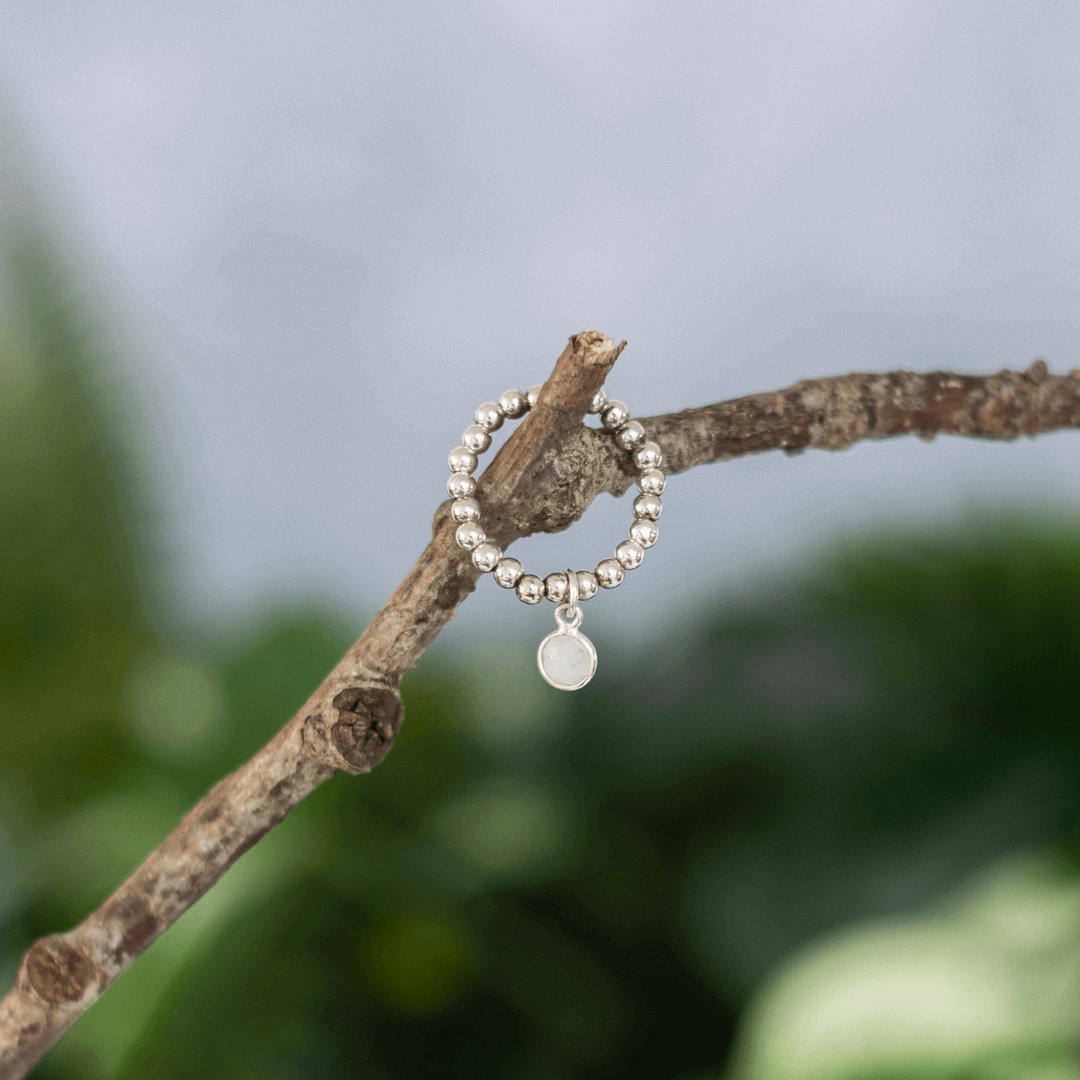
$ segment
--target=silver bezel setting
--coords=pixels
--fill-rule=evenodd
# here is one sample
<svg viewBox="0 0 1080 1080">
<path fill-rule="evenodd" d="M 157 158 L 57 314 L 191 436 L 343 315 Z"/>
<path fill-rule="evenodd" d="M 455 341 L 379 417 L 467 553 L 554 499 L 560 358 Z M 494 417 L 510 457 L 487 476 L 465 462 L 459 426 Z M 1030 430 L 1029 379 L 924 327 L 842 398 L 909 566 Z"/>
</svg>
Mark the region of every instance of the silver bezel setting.
<svg viewBox="0 0 1080 1080">
<path fill-rule="evenodd" d="M 541 641 L 537 651 L 537 664 L 543 678 L 554 688 L 569 691 L 580 689 L 590 682 L 597 670 L 598 660 L 596 649 L 591 640 L 575 627 L 561 626 L 549 634 Z M 575 639 L 583 645 L 589 658 L 589 669 L 584 678 L 573 684 L 557 681 L 545 666 L 544 651 L 553 640 L 567 637 Z"/>
</svg>

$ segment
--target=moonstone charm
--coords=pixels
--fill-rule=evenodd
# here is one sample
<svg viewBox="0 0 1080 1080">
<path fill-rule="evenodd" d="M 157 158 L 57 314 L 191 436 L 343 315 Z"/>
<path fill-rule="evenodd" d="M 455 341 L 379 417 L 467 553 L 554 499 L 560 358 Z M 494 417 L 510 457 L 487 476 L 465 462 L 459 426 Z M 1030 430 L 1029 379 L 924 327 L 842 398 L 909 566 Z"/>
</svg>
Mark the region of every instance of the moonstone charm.
<svg viewBox="0 0 1080 1080">
<path fill-rule="evenodd" d="M 555 612 L 556 630 L 543 639 L 539 647 L 537 656 L 539 669 L 545 680 L 554 687 L 563 690 L 576 690 L 586 685 L 595 673 L 597 665 L 597 654 L 592 642 L 578 629 L 583 617 L 580 608 L 574 609 L 572 615 L 570 605 L 561 605 Z"/>
</svg>

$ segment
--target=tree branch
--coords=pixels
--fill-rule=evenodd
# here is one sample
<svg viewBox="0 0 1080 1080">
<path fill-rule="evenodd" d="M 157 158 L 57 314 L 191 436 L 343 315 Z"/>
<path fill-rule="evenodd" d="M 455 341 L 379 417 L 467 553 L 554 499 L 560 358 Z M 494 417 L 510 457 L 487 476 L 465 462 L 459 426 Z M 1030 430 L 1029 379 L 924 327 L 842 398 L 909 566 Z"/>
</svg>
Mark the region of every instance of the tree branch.
<svg viewBox="0 0 1080 1080">
<path fill-rule="evenodd" d="M 285 727 L 249 761 L 212 788 L 119 888 L 73 930 L 36 941 L 22 958 L 14 985 L 0 1003 L 0 1079 L 21 1078 L 142 951 L 214 884 L 230 865 L 273 827 L 307 794 L 336 772 L 368 773 L 390 750 L 404 715 L 398 686 L 476 584 L 479 575 L 456 545 L 446 503 L 436 511 L 431 539 L 417 562 L 348 652 Z M 931 373 L 858 374 L 801 382 L 791 388 L 642 420 L 650 436 L 662 446 L 667 473 L 765 450 L 841 449 L 859 441 L 913 433 L 929 439 L 938 433 L 1006 440 L 1080 425 L 1080 371 L 1053 377 L 1040 361 L 1026 371 L 977 376 Z M 562 530 L 578 519 L 599 492 L 623 493 L 634 480 L 625 456 L 606 436 L 581 424 L 588 403 L 605 380 L 623 347 L 595 330 L 571 337 L 532 412 L 512 435 L 479 480 L 487 534 L 504 547 L 533 532 Z"/>
</svg>

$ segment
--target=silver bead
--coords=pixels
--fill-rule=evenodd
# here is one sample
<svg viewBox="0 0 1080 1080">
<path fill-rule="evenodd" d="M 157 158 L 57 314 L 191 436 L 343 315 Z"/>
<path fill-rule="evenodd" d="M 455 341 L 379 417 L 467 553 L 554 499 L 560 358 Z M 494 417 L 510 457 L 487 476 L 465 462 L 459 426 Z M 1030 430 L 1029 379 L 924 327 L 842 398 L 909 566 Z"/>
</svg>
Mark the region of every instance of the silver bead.
<svg viewBox="0 0 1080 1080">
<path fill-rule="evenodd" d="M 535 574 L 524 574 L 519 580 L 516 587 L 517 595 L 522 602 L 532 605 L 539 603 L 544 597 L 544 581 Z"/>
<path fill-rule="evenodd" d="M 550 574 L 544 579 L 545 593 L 547 599 L 556 603 L 561 603 L 567 600 L 569 589 L 568 578 L 566 572 L 555 572 Z"/>
<path fill-rule="evenodd" d="M 662 464 L 663 458 L 659 447 L 655 442 L 646 441 L 634 451 L 633 459 L 636 466 L 641 469 L 656 468 Z"/>
<path fill-rule="evenodd" d="M 629 420 L 630 416 L 628 409 L 622 402 L 614 400 L 607 402 L 603 410 L 601 419 L 603 426 L 609 430 L 614 431 L 621 427 Z"/>
<path fill-rule="evenodd" d="M 493 543 L 486 541 L 476 547 L 472 553 L 472 560 L 474 565 L 483 572 L 491 572 L 502 557 L 502 550 Z"/>
<path fill-rule="evenodd" d="M 476 498 L 458 498 L 451 503 L 451 513 L 454 520 L 459 523 L 475 522 L 480 520 L 480 506 Z"/>
<path fill-rule="evenodd" d="M 486 535 L 482 528 L 475 522 L 467 522 L 458 526 L 454 536 L 459 546 L 468 551 L 474 549 L 486 541 Z"/>
<path fill-rule="evenodd" d="M 651 547 L 656 541 L 658 537 L 658 527 L 654 522 L 648 519 L 638 519 L 630 526 L 629 533 L 630 540 L 646 548 Z"/>
<path fill-rule="evenodd" d="M 643 494 L 661 495 L 666 487 L 666 478 L 663 472 L 655 468 L 644 470 L 640 475 L 637 481 L 638 488 Z"/>
<path fill-rule="evenodd" d="M 657 521 L 661 516 L 663 507 L 659 497 L 651 494 L 639 494 L 633 502 L 633 510 L 636 518 Z"/>
<path fill-rule="evenodd" d="M 462 498 L 471 497 L 475 492 L 477 485 L 476 479 L 468 473 L 462 472 L 454 472 L 447 481 L 447 491 L 451 498 Z"/>
<path fill-rule="evenodd" d="M 501 427 L 504 417 L 498 405 L 493 402 L 485 402 L 478 407 L 474 415 L 475 422 L 487 431 L 492 432 Z"/>
<path fill-rule="evenodd" d="M 519 561 L 511 557 L 504 557 L 497 563 L 493 572 L 494 579 L 499 586 L 510 590 L 515 587 L 523 575 L 523 567 Z"/>
<path fill-rule="evenodd" d="M 491 444 L 491 435 L 482 425 L 473 423 L 466 428 L 462 436 L 462 445 L 478 454 L 487 450 Z"/>
<path fill-rule="evenodd" d="M 625 570 L 633 569 L 640 565 L 644 557 L 644 547 L 630 538 L 619 543 L 615 550 L 615 557 Z"/>
<path fill-rule="evenodd" d="M 599 389 L 596 393 L 593 398 L 588 409 L 588 414 L 600 414 L 605 407 L 607 403 L 606 395 L 603 389 Z"/>
<path fill-rule="evenodd" d="M 599 585 L 596 575 L 590 571 L 578 570 L 576 573 L 578 584 L 578 598 L 579 602 L 583 602 L 592 598 L 598 593 Z"/>
<path fill-rule="evenodd" d="M 641 423 L 635 420 L 628 420 L 615 434 L 615 439 L 618 445 L 625 450 L 631 450 L 645 442 L 645 430 Z"/>
<path fill-rule="evenodd" d="M 596 576 L 601 587 L 608 589 L 616 588 L 624 579 L 624 570 L 621 564 L 614 558 L 602 560 L 596 567 Z"/>
<path fill-rule="evenodd" d="M 472 473 L 477 468 L 478 462 L 477 454 L 465 446 L 457 446 L 450 454 L 448 460 L 451 472 L 461 472 Z"/>
<path fill-rule="evenodd" d="M 498 402 L 498 406 L 504 416 L 511 418 L 521 417 L 527 410 L 528 406 L 526 397 L 520 390 L 508 390 L 501 395 Z"/>
<path fill-rule="evenodd" d="M 537 403 L 540 394 L 542 390 L 542 385 L 538 384 L 529 388 L 526 396 L 529 409 L 534 408 Z"/>
</svg>

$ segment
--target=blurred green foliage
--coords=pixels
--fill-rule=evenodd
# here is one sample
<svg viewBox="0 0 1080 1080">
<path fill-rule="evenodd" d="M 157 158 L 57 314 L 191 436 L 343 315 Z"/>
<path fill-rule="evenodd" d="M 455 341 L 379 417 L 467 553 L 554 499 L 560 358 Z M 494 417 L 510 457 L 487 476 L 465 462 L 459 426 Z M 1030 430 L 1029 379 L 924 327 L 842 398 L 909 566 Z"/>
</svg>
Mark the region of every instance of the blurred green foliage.
<svg viewBox="0 0 1080 1080">
<path fill-rule="evenodd" d="M 596 684 L 578 696 L 548 693 L 534 674 L 528 643 L 490 641 L 483 679 L 464 655 L 452 667 L 429 660 L 405 684 L 407 722 L 391 758 L 370 777 L 332 780 L 250 853 L 81 1020 L 36 1074 L 46 1079 L 166 1078 L 667 1078 L 687 1080 L 1075 1080 L 1080 1077 L 1080 882 L 1075 855 L 1080 749 L 1074 714 L 1080 687 L 1080 534 L 1071 524 L 1020 519 L 969 521 L 962 532 L 868 537 L 819 559 L 801 578 L 762 587 L 740 610 L 672 625 L 646 673 L 637 656 L 608 657 Z M 153 587 L 160 566 L 104 386 L 103 346 L 40 237 L 14 237 L 5 251 L 11 289 L 0 329 L 0 968 L 5 979 L 34 937 L 75 923 L 162 837 L 189 804 L 275 730 L 346 647 L 356 628 L 319 609 L 278 608 L 178 643 Z"/>
</svg>

